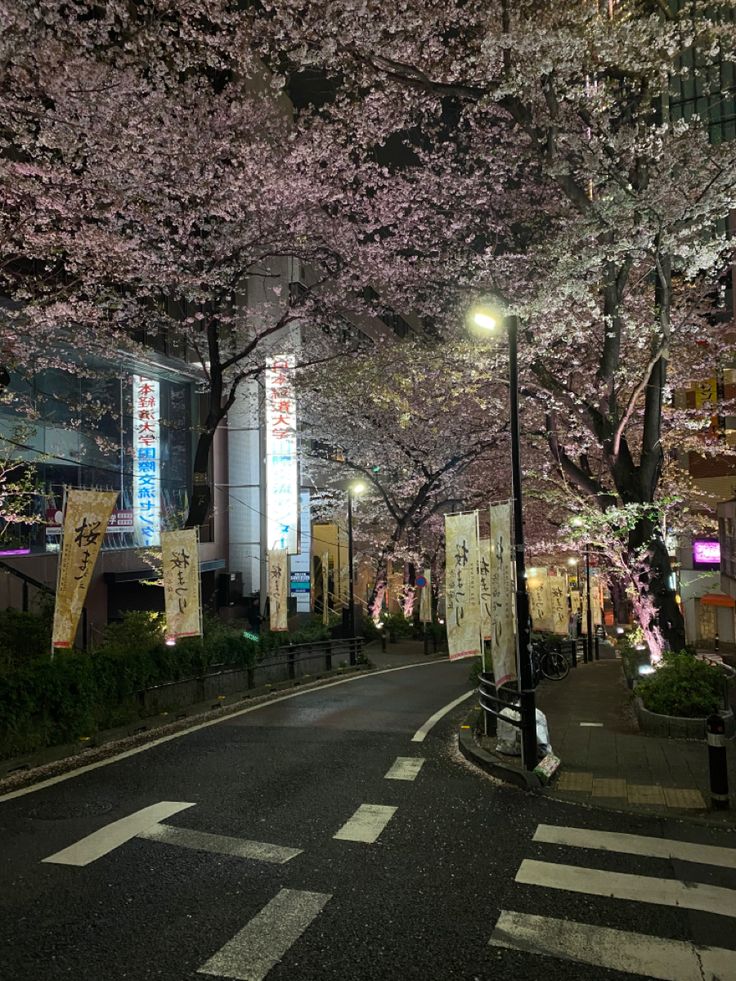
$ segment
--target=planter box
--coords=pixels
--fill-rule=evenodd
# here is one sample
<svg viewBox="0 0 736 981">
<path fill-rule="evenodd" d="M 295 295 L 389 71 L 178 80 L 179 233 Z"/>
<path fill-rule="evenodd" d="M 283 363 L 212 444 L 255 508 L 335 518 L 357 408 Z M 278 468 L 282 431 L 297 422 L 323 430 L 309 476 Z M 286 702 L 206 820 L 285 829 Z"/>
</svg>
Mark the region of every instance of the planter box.
<svg viewBox="0 0 736 981">
<path fill-rule="evenodd" d="M 635 712 L 642 732 L 661 737 L 704 740 L 706 736 L 706 718 L 691 718 L 667 716 L 649 711 L 645 708 L 641 699 L 635 696 L 634 701 Z M 732 709 L 726 709 L 719 712 L 725 722 L 726 737 L 732 738 L 736 732 L 736 722 Z"/>
</svg>

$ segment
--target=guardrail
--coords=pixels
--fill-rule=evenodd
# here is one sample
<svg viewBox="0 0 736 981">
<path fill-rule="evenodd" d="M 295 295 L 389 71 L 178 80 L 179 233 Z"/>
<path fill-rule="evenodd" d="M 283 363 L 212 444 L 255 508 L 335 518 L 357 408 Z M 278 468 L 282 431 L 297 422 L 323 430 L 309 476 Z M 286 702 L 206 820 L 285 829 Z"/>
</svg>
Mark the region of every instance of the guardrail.
<svg viewBox="0 0 736 981">
<path fill-rule="evenodd" d="M 355 666 L 363 652 L 363 638 L 339 638 L 326 641 L 280 647 L 272 656 L 264 658 L 247 667 L 220 667 L 219 671 L 214 668 L 201 676 L 185 679 L 138 691 L 135 696 L 146 715 L 175 707 L 202 702 L 221 696 L 248 690 L 267 684 L 296 679 L 329 671 L 343 663 L 347 666 Z"/>
</svg>

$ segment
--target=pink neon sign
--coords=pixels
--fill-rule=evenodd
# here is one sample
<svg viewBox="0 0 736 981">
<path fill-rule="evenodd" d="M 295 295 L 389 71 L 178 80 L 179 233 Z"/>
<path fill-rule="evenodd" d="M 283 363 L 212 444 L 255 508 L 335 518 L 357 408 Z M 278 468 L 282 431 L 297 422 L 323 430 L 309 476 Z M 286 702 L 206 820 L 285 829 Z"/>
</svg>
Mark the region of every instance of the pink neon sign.
<svg viewBox="0 0 736 981">
<path fill-rule="evenodd" d="M 693 540 L 693 561 L 697 564 L 708 564 L 713 565 L 720 564 L 721 559 L 720 544 L 718 541 L 706 540 Z"/>
</svg>

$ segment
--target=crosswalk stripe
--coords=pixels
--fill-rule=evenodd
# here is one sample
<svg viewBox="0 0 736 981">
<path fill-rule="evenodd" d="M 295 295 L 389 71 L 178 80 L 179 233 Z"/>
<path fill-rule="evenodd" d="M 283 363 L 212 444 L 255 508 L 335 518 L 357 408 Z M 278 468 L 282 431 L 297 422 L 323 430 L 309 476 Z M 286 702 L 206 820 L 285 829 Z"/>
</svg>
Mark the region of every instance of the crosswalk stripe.
<svg viewBox="0 0 736 981">
<path fill-rule="evenodd" d="M 44 859 L 43 862 L 76 866 L 85 866 L 130 840 L 151 826 L 185 809 L 196 806 L 192 803 L 163 801 L 142 809 L 99 829 L 95 832 L 66 848 Z"/>
<path fill-rule="evenodd" d="M 705 978 L 736 978 L 736 951 L 719 948 L 698 947 L 685 941 L 672 940 L 566 920 L 502 910 L 489 944 L 493 946 L 558 957 L 589 965 L 640 975 L 660 981 L 701 981 Z"/>
<path fill-rule="evenodd" d="M 340 829 L 333 837 L 337 839 L 368 843 L 375 842 L 397 809 L 393 806 L 362 804 L 353 815 Z"/>
<path fill-rule="evenodd" d="M 397 757 L 389 770 L 385 775 L 385 779 L 412 781 L 416 778 L 424 762 L 424 758 Z"/>
<path fill-rule="evenodd" d="M 138 837 L 181 847 L 210 853 L 221 854 L 279 864 L 283 864 L 300 854 L 302 850 L 273 844 L 219 835 L 162 824 L 156 824 L 139 833 Z"/>
<path fill-rule="evenodd" d="M 712 865 L 727 868 L 736 869 L 736 849 L 713 846 L 681 841 L 613 832 L 597 831 L 563 826 L 559 827 L 539 824 L 533 837 L 534 841 L 568 846 L 617 852 L 642 856 L 669 859 L 676 859 L 693 863 Z"/>
<path fill-rule="evenodd" d="M 331 898 L 331 894 L 285 889 L 281 889 L 279 893 L 204 965 L 197 972 L 243 981 L 262 981 L 270 970 L 299 938 Z"/>
<path fill-rule="evenodd" d="M 520 883 L 620 899 L 698 910 L 732 917 L 736 917 L 736 891 L 700 883 L 685 883 L 677 880 L 665 879 L 524 859 L 521 864 L 515 880 Z"/>
</svg>

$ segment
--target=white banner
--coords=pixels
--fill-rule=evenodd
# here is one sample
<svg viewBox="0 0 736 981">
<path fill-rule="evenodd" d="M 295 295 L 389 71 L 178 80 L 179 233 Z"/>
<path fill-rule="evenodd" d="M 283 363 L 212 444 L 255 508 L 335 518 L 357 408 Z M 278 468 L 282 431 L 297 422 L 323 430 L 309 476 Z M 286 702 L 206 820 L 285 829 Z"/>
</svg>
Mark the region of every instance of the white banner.
<svg viewBox="0 0 736 981">
<path fill-rule="evenodd" d="M 202 635 L 202 618 L 200 585 L 198 529 L 186 529 L 161 533 L 162 563 L 165 598 L 166 622 L 166 637 L 173 640 L 182 637 Z"/>
<path fill-rule="evenodd" d="M 73 648 L 78 625 L 94 569 L 113 508 L 118 496 L 118 491 L 93 491 L 73 489 L 67 493 L 63 523 L 61 553 L 59 557 L 52 637 L 52 647 Z"/>
<path fill-rule="evenodd" d="M 289 585 L 288 554 L 286 549 L 271 549 L 268 553 L 268 576 L 269 622 L 271 631 L 288 631 L 288 597 Z"/>
<path fill-rule="evenodd" d="M 553 631 L 552 607 L 548 571 L 547 567 L 533 567 L 528 570 L 527 579 L 527 591 L 529 599 L 529 608 L 532 627 L 532 631 Z"/>
<path fill-rule="evenodd" d="M 491 649 L 494 677 L 497 688 L 517 678 L 514 578 L 514 567 L 511 531 L 511 503 L 490 506 L 492 626 Z"/>
<path fill-rule="evenodd" d="M 427 623 L 432 623 L 432 588 L 431 571 L 427 569 L 422 572 L 426 584 L 421 588 L 420 595 L 420 622 Z"/>
<path fill-rule="evenodd" d="M 551 608 L 552 629 L 555 634 L 567 635 L 570 617 L 567 600 L 567 572 L 562 568 L 552 566 L 549 570 L 549 589 Z"/>
<path fill-rule="evenodd" d="M 445 516 L 446 544 L 446 620 L 449 655 L 450 660 L 478 656 L 481 652 L 480 619 L 480 598 L 478 560 L 478 517 L 477 512 Z"/>
<path fill-rule="evenodd" d="M 483 641 L 490 641 L 492 637 L 492 601 L 491 578 L 491 539 L 482 537 L 479 541 L 479 573 L 481 620 L 481 632 Z"/>
</svg>

